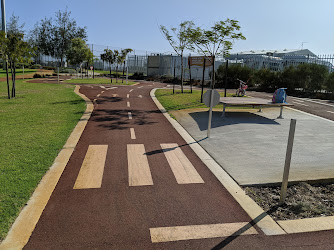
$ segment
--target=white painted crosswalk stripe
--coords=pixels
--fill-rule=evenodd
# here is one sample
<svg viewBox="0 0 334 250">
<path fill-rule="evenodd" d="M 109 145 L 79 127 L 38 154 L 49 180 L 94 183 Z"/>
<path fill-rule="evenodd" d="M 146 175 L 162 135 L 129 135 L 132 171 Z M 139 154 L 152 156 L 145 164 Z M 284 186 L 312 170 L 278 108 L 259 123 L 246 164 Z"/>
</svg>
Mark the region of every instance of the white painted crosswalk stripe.
<svg viewBox="0 0 334 250">
<path fill-rule="evenodd" d="M 129 185 L 130 186 L 140 186 L 153 185 L 153 182 L 146 154 L 145 153 L 145 148 L 143 144 L 128 144 L 127 147 L 128 163 Z"/>
<path fill-rule="evenodd" d="M 166 157 L 169 164 L 176 179 L 178 184 L 203 183 L 205 182 L 203 180 L 194 167 L 186 156 L 176 143 L 171 143 L 169 144 L 160 144 Z"/>
<path fill-rule="evenodd" d="M 134 128 L 130 128 L 130 131 L 131 139 L 136 139 L 135 131 Z"/>
<path fill-rule="evenodd" d="M 106 157 L 107 153 L 108 145 L 89 145 L 88 149 L 83 162 L 77 178 L 73 189 L 81 189 L 100 188 L 102 184 L 102 180 L 104 169 Z"/>
<path fill-rule="evenodd" d="M 164 242 L 178 241 L 182 240 L 201 239 L 233 236 L 252 234 L 258 234 L 255 228 L 251 226 L 249 222 L 239 222 L 237 223 L 228 223 L 216 224 L 198 225 L 182 226 L 170 227 L 150 228 L 151 240 L 153 243 Z"/>
</svg>

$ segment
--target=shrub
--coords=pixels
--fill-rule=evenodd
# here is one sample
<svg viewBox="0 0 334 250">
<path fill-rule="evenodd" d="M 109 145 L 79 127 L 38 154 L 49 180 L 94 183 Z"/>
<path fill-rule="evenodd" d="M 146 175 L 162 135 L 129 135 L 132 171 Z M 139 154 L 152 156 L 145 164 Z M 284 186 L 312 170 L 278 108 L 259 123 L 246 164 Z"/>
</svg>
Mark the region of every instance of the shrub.
<svg viewBox="0 0 334 250">
<path fill-rule="evenodd" d="M 42 75 L 37 73 L 36 72 L 33 76 L 33 78 L 42 78 Z"/>
<path fill-rule="evenodd" d="M 131 76 L 129 76 L 129 79 L 142 80 L 144 79 L 144 74 L 142 73 L 136 72 Z"/>
<path fill-rule="evenodd" d="M 245 82 L 248 81 L 248 85 L 249 87 L 253 86 L 252 76 L 254 72 L 254 70 L 246 66 L 244 66 L 240 64 L 229 64 L 227 78 L 227 88 L 231 88 L 234 89 L 239 87 L 239 83 L 238 79 L 245 81 Z M 216 72 L 216 81 L 217 79 L 216 86 L 219 87 L 225 87 L 224 79 L 225 77 L 226 66 L 227 65 L 223 64 L 218 67 L 218 68 Z"/>
<path fill-rule="evenodd" d="M 56 68 L 51 66 L 43 66 L 43 69 L 48 70 L 56 70 Z"/>
<path fill-rule="evenodd" d="M 42 66 L 39 64 L 33 64 L 35 65 L 31 65 L 30 68 L 33 69 L 38 69 Z"/>
</svg>

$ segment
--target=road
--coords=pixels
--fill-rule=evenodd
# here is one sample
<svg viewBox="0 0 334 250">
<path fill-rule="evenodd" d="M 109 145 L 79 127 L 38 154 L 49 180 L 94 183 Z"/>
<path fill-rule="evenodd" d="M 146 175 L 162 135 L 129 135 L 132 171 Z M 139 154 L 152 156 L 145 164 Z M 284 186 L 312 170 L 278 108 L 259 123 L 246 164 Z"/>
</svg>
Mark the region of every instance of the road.
<svg viewBox="0 0 334 250">
<path fill-rule="evenodd" d="M 230 249 L 331 249 L 334 239 L 332 231 L 274 236 L 267 236 L 262 232 L 180 136 L 155 105 L 149 94 L 152 88 L 167 86 L 159 83 L 143 82 L 135 86 L 96 86 L 82 85 L 80 91 L 94 103 L 94 110 L 80 139 L 25 248 L 26 249 L 219 249 L 223 248 Z M 234 234 L 241 228 L 249 227 L 246 235 Z"/>
<path fill-rule="evenodd" d="M 301 98 L 290 96 L 287 97 L 287 102 L 293 104 L 294 106 L 293 108 L 309 113 L 315 115 L 334 121 L 334 102 L 329 100 L 312 99 L 308 98 Z M 247 91 L 247 96 L 258 97 L 268 99 L 272 98 L 273 94 L 251 91 Z"/>
</svg>

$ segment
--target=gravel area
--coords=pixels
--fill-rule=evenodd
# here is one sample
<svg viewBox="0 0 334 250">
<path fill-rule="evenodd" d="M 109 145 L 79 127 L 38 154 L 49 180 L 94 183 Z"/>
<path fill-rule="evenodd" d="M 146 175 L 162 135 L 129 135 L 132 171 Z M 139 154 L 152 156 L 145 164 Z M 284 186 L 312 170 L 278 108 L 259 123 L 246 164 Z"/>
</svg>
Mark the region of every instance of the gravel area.
<svg viewBox="0 0 334 250">
<path fill-rule="evenodd" d="M 284 204 L 280 206 L 278 204 L 280 197 L 280 187 L 244 187 L 245 192 L 275 220 L 287 220 L 316 217 L 327 216 L 334 216 L 334 184 L 309 184 L 305 182 L 301 182 L 301 183 L 289 186 L 287 192 L 287 196 Z"/>
</svg>

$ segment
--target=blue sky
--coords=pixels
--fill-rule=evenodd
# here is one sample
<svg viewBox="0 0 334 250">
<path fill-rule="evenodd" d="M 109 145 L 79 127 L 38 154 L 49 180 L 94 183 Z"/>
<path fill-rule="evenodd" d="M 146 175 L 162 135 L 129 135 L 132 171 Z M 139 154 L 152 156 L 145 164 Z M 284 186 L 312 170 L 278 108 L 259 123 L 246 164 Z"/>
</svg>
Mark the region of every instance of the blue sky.
<svg viewBox="0 0 334 250">
<path fill-rule="evenodd" d="M 158 28 L 161 24 L 167 27 L 177 26 L 181 21 L 192 20 L 199 26 L 207 28 L 215 22 L 229 18 L 239 20 L 241 27 L 241 31 L 248 40 L 235 42 L 232 52 L 236 52 L 248 50 L 277 49 L 299 49 L 304 41 L 304 47 L 317 54 L 334 54 L 334 13 L 334 0 L 282 0 L 278 1 L 264 0 L 228 0 L 207 0 L 203 1 L 193 0 L 170 0 L 166 1 L 152 0 L 142 0 L 138 1 L 130 0 L 117 1 L 103 0 L 59 0 L 55 1 L 43 0 L 6 0 L 6 9 L 7 21 L 13 13 L 20 18 L 20 22 L 24 22 L 26 31 L 31 29 L 35 23 L 45 17 L 53 17 L 56 10 L 63 10 L 67 7 L 72 12 L 72 16 L 77 22 L 79 26 L 87 26 L 88 36 L 88 43 L 141 50 L 164 53 L 172 50 L 168 43 L 162 36 Z"/>
</svg>

